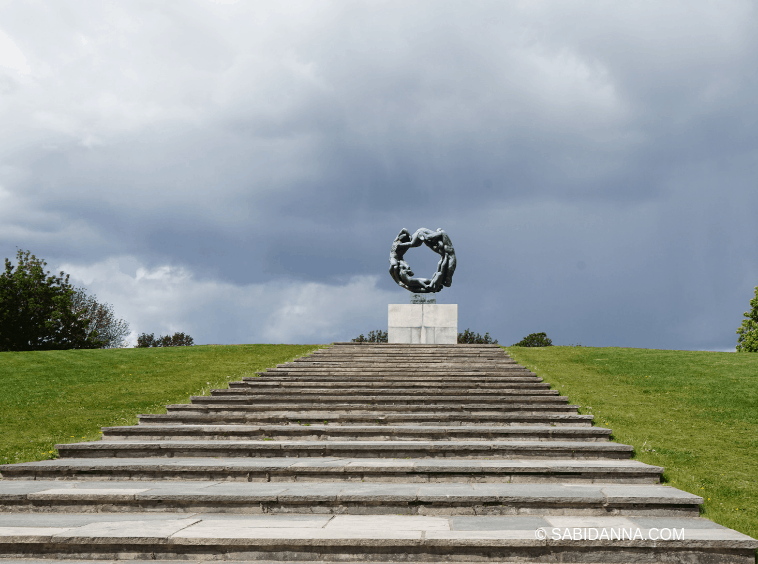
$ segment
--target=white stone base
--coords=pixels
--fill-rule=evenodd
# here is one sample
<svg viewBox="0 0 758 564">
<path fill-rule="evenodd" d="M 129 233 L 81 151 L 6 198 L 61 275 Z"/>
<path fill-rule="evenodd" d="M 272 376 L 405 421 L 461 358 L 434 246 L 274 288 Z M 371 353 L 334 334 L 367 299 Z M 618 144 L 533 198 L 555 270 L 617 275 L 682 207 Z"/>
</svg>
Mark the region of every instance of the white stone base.
<svg viewBox="0 0 758 564">
<path fill-rule="evenodd" d="M 458 308 L 457 304 L 388 304 L 388 342 L 402 344 L 457 344 L 457 318 Z"/>
</svg>

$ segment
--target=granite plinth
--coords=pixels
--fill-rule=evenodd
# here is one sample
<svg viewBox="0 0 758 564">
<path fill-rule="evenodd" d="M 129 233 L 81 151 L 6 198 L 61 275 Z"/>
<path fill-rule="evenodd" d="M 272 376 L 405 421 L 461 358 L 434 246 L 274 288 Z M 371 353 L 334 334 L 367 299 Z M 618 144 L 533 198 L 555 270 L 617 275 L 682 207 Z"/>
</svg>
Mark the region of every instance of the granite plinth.
<svg viewBox="0 0 758 564">
<path fill-rule="evenodd" d="M 457 304 L 430 304 L 388 304 L 388 337 L 389 343 L 404 344 L 457 344 L 457 330 L 458 308 Z"/>
</svg>

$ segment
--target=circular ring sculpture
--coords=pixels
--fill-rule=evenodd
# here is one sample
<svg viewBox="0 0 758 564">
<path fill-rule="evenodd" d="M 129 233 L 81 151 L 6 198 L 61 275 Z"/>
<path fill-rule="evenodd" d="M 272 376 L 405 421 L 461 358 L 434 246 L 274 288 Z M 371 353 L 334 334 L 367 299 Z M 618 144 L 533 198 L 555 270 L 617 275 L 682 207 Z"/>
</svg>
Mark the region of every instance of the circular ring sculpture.
<svg viewBox="0 0 758 564">
<path fill-rule="evenodd" d="M 392 243 L 390 255 L 390 274 L 395 282 L 400 286 L 414 293 L 437 293 L 444 287 L 450 287 L 457 262 L 453 245 L 447 233 L 440 228 L 435 231 L 424 228 L 418 229 L 412 236 L 408 230 L 403 228 Z M 405 253 L 411 248 L 420 246 L 424 244 L 441 257 L 435 273 L 432 278 L 415 278 L 411 267 L 404 259 Z"/>
</svg>

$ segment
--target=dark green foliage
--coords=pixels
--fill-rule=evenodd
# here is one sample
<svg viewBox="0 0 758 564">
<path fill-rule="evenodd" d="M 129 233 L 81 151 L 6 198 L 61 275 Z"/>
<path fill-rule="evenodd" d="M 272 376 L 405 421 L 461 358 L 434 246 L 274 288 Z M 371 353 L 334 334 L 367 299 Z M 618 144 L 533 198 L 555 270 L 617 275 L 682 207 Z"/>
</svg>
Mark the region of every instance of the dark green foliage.
<svg viewBox="0 0 758 564">
<path fill-rule="evenodd" d="M 519 342 L 512 346 L 529 347 L 543 347 L 552 346 L 552 341 L 548 338 L 544 332 L 539 333 L 534 333 L 530 334 Z"/>
<path fill-rule="evenodd" d="M 137 343 L 136 348 L 145 348 L 158 346 L 153 332 L 150 334 L 142 333 L 137 337 Z"/>
<path fill-rule="evenodd" d="M 74 311 L 79 318 L 90 320 L 87 329 L 87 335 L 95 334 L 103 343 L 101 348 L 121 348 L 125 346 L 125 339 L 129 334 L 129 324 L 124 320 L 116 319 L 112 304 L 99 303 L 94 295 L 90 296 L 86 294 L 85 289 L 81 288 L 76 288 L 72 297 Z"/>
<path fill-rule="evenodd" d="M 368 333 L 368 337 L 366 337 L 362 334 L 358 337 L 352 340 L 352 342 L 363 343 L 365 342 L 370 343 L 388 343 L 388 331 L 377 330 L 375 331 L 371 331 Z"/>
<path fill-rule="evenodd" d="M 153 333 L 149 334 L 143 333 L 138 336 L 136 348 L 163 347 L 193 346 L 194 342 L 192 337 L 183 333 L 177 332 L 172 336 L 167 335 L 165 336 L 161 335 L 157 339 Z"/>
<path fill-rule="evenodd" d="M 751 310 L 744 313 L 744 319 L 741 326 L 737 331 L 738 336 L 738 343 L 736 347 L 738 352 L 758 352 L 758 285 L 755 288 L 755 296 L 750 302 Z"/>
<path fill-rule="evenodd" d="M 26 251 L 18 250 L 16 267 L 6 258 L 4 271 L 0 276 L 0 351 L 19 351 L 99 348 L 104 344 L 95 331 L 88 331 L 89 320 L 76 314 L 73 307 L 73 296 L 75 291 L 69 282 L 69 276 L 62 272 L 57 276 L 43 270 L 47 263 Z"/>
<path fill-rule="evenodd" d="M 498 341 L 491 338 L 488 332 L 483 336 L 477 333 L 474 333 L 467 328 L 464 332 L 458 333 L 457 342 L 460 344 L 498 344 Z"/>
</svg>

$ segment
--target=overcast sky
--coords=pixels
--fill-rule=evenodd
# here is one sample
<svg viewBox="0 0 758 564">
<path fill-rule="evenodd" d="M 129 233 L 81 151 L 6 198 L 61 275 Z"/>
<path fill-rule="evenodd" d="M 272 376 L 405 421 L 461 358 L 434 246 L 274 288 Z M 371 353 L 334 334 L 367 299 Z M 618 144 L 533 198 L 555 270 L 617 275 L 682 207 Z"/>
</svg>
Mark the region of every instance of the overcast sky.
<svg viewBox="0 0 758 564">
<path fill-rule="evenodd" d="M 393 1 L 338 2 L 76 1 L 0 2 L 0 255 L 15 258 L 16 248 L 28 249 L 115 307 L 136 333 L 188 332 L 199 343 L 326 343 L 387 327 L 387 303 L 408 303 L 408 295 L 388 275 L 389 248 L 399 229 L 445 228 L 454 243 L 459 263 L 452 286 L 437 295 L 439 303 L 459 303 L 459 324 L 511 344 L 530 333 L 544 331 L 557 344 L 687 349 L 734 350 L 737 329 L 758 281 L 758 14 L 754 1 L 563 2 Z M 436 256 L 423 246 L 406 254 L 417 275 L 432 277 Z"/>
</svg>

